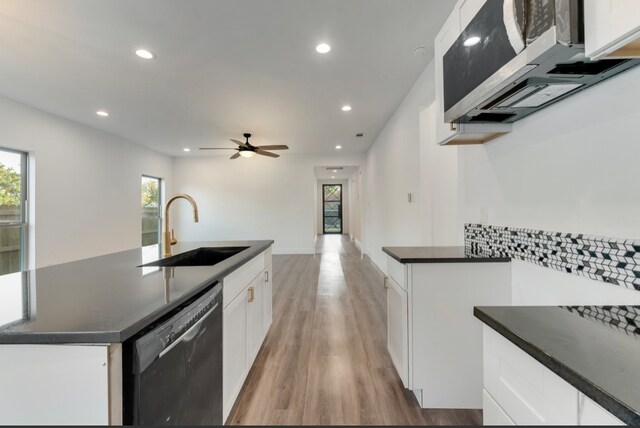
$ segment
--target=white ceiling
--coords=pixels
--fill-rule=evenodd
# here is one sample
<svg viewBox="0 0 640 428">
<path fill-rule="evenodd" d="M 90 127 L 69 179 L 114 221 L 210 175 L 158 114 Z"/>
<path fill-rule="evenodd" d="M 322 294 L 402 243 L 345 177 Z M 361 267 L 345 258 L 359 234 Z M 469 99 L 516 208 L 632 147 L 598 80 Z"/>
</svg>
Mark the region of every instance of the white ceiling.
<svg viewBox="0 0 640 428">
<path fill-rule="evenodd" d="M 335 177 L 336 180 L 346 179 L 350 179 L 356 172 L 360 168 L 357 166 L 337 166 L 334 170 L 333 166 L 318 166 L 314 168 L 315 176 L 318 179 L 326 180 Z M 335 170 L 337 172 L 332 172 Z"/>
<path fill-rule="evenodd" d="M 197 150 L 187 155 L 182 147 L 233 146 L 229 138 L 242 139 L 242 132 L 254 133 L 253 144 L 288 144 L 294 153 L 335 153 L 335 144 L 341 144 L 345 153 L 362 153 L 369 147 L 432 56 L 433 39 L 454 4 L 452 0 L 0 0 L 0 94 L 173 155 L 202 156 Z M 145 47 L 158 56 L 146 62 L 133 55 L 134 48 Z M 316 54 L 315 46 L 321 42 L 329 43 L 333 50 L 327 55 Z M 424 56 L 415 56 L 412 49 L 422 44 L 429 48 Z M 109 110 L 110 118 L 96 117 L 97 109 Z M 354 110 L 343 114 L 340 107 L 350 103 Z M 362 130 L 366 137 L 354 138 Z"/>
</svg>

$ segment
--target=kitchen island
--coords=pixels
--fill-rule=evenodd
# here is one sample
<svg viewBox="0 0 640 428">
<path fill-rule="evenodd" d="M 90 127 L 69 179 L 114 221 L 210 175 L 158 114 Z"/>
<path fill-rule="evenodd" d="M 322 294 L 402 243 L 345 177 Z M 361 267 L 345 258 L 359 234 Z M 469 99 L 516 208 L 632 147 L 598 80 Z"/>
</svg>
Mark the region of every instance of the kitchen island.
<svg viewBox="0 0 640 428">
<path fill-rule="evenodd" d="M 245 340 L 246 357 L 225 355 L 224 360 L 242 360 L 246 364 L 225 378 L 225 418 L 236 397 L 271 322 L 271 241 L 229 241 L 223 242 L 184 242 L 173 246 L 173 253 L 178 255 L 204 247 L 242 247 L 242 251 L 212 266 L 153 266 L 154 262 L 162 260 L 158 247 L 146 247 L 8 275 L 0 276 L 0 298 L 3 307 L 0 323 L 0 424 L 121 424 L 123 420 L 123 371 L 122 344 L 209 288 L 218 281 L 222 282 L 225 311 L 229 308 L 240 308 L 236 312 L 224 312 L 224 318 L 246 316 L 244 331 L 234 331 L 234 323 L 225 324 L 225 342 L 232 335 L 236 349 L 240 339 Z M 253 310 L 243 304 L 248 291 L 261 302 L 260 308 Z"/>
</svg>

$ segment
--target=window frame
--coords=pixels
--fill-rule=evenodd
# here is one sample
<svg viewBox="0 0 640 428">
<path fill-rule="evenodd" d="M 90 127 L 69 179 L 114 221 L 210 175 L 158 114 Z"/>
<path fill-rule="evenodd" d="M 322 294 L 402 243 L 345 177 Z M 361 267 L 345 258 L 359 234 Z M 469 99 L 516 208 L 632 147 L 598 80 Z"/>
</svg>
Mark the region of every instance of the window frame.
<svg viewBox="0 0 640 428">
<path fill-rule="evenodd" d="M 141 228 L 140 239 L 141 247 L 146 247 L 154 245 L 159 245 L 162 241 L 162 222 L 163 218 L 162 214 L 162 210 L 164 187 L 164 180 L 163 178 L 150 175 L 146 174 L 141 174 L 141 180 L 147 178 L 145 179 L 156 180 L 158 183 L 158 212 L 157 216 L 158 228 L 158 243 L 156 244 L 142 245 L 143 235 L 143 231 Z M 141 220 L 144 218 L 141 214 Z M 141 189 L 142 192 L 142 186 Z"/>
<path fill-rule="evenodd" d="M 20 221 L 6 222 L 0 221 L 0 229 L 17 227 L 20 228 L 20 252 L 19 259 L 20 267 L 18 271 L 26 271 L 28 266 L 29 244 L 29 225 L 28 221 L 29 217 L 29 197 L 28 193 L 29 171 L 29 153 L 23 151 L 0 146 L 0 151 L 20 155 L 21 197 Z"/>
</svg>

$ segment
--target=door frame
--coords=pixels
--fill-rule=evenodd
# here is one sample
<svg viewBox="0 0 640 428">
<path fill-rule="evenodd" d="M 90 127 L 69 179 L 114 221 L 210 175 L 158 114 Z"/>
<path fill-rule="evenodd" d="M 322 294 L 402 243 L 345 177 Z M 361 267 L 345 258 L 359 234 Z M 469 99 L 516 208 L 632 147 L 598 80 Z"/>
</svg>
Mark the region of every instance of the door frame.
<svg viewBox="0 0 640 428">
<path fill-rule="evenodd" d="M 343 205 L 344 201 L 343 196 L 343 186 L 340 182 L 335 184 L 322 184 L 322 231 L 323 235 L 328 234 L 338 234 L 340 235 L 344 233 L 344 228 Z M 326 232 L 325 227 L 326 226 L 325 221 L 326 216 L 325 215 L 325 187 L 332 187 L 335 186 L 340 186 L 340 206 L 339 210 L 340 226 L 340 232 Z"/>
</svg>

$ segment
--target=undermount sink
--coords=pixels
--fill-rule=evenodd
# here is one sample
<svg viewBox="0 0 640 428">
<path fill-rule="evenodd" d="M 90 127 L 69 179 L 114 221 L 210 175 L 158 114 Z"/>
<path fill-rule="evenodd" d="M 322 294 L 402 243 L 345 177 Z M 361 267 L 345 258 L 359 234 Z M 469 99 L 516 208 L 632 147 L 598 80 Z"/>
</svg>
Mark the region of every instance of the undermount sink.
<svg viewBox="0 0 640 428">
<path fill-rule="evenodd" d="M 250 247 L 202 247 L 197 249 L 142 265 L 141 267 L 156 267 L 154 266 L 165 267 L 194 266 L 212 266 L 225 260 Z"/>
</svg>

